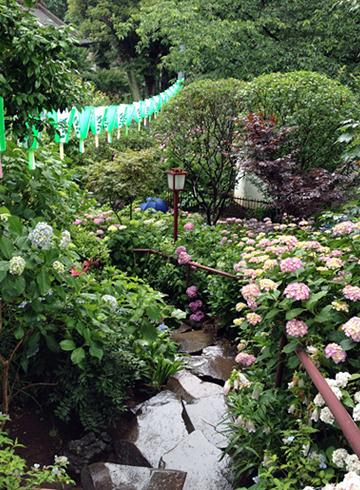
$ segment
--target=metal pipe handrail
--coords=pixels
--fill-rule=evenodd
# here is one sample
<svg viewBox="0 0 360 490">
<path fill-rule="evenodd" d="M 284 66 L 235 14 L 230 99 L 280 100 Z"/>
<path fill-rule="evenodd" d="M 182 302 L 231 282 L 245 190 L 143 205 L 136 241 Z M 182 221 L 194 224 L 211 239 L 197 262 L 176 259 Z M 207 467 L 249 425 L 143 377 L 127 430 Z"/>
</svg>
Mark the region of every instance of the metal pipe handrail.
<svg viewBox="0 0 360 490">
<path fill-rule="evenodd" d="M 189 270 L 191 266 L 192 266 L 214 273 L 238 280 L 241 279 L 236 276 L 223 271 L 222 271 L 209 267 L 199 264 L 196 262 L 190 261 L 185 265 L 187 265 Z M 162 253 L 153 249 L 134 249 L 134 252 L 146 252 L 158 254 L 158 255 L 172 258 L 173 260 L 177 260 L 175 258 L 167 254 Z"/>
<path fill-rule="evenodd" d="M 341 429 L 358 458 L 360 459 L 360 431 L 359 429 L 345 408 L 333 392 L 325 379 L 306 353 L 301 351 L 299 348 L 296 352 L 302 364 L 317 388 Z"/>
</svg>

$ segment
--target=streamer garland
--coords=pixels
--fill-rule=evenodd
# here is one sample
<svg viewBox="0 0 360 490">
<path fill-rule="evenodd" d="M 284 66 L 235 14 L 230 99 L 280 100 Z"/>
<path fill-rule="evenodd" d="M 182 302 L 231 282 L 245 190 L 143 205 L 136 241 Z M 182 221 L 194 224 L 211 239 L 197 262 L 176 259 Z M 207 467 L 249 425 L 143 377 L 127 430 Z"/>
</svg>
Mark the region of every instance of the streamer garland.
<svg viewBox="0 0 360 490">
<path fill-rule="evenodd" d="M 151 121 L 152 116 L 156 117 L 164 104 L 180 90 L 183 80 L 179 79 L 176 83 L 158 95 L 132 104 L 125 104 L 96 107 L 86 107 L 79 111 L 75 108 L 64 111 L 52 111 L 47 113 L 46 116 L 56 129 L 55 142 L 59 143 L 60 158 L 64 159 L 64 144 L 68 142 L 73 127 L 76 136 L 79 140 L 79 151 L 84 154 L 85 148 L 84 142 L 88 138 L 89 128 L 95 137 L 96 148 L 99 144 L 99 137 L 104 129 L 108 136 L 108 142 L 112 143 L 112 132 L 117 129 L 117 139 L 120 139 L 120 131 L 125 125 L 125 134 L 128 134 L 128 129 L 133 120 L 138 124 L 138 130 L 140 130 L 141 122 Z M 30 140 L 29 135 L 25 137 L 22 143 L 24 147 L 28 149 L 29 155 L 29 169 L 36 169 L 34 150 L 38 147 L 41 133 L 32 125 L 32 142 L 30 147 Z M 4 177 L 1 164 L 1 152 L 6 151 L 6 145 L 4 115 L 4 107 L 3 98 L 0 96 L 0 178 Z"/>
</svg>

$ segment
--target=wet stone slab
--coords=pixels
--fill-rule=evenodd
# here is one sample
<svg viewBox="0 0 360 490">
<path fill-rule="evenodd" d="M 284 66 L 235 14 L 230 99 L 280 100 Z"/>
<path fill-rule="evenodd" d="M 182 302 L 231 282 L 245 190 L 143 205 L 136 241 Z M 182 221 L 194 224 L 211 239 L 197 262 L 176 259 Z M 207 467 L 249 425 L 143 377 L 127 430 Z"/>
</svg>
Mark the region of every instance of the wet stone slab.
<svg viewBox="0 0 360 490">
<path fill-rule="evenodd" d="M 184 369 L 169 378 L 166 388 L 181 396 L 186 402 L 190 403 L 195 400 L 213 395 L 222 394 L 222 387 L 213 383 L 203 381 L 198 378 Z"/>
<path fill-rule="evenodd" d="M 228 469 L 230 462 L 228 456 L 219 461 L 222 455 L 222 451 L 217 448 L 207 440 L 200 430 L 194 430 L 187 438 L 180 442 L 177 446 L 162 457 L 161 464 L 162 468 L 169 469 L 176 469 L 188 473 L 185 481 L 184 490 L 233 490 L 233 485 L 227 480 Z"/>
<path fill-rule="evenodd" d="M 193 356 L 185 361 L 192 368 L 191 372 L 195 375 L 216 381 L 221 381 L 225 382 L 230 376 L 232 371 L 236 364 L 234 360 L 237 353 L 237 349 L 229 346 L 220 346 L 217 345 L 204 348 L 200 356 Z"/>
<path fill-rule="evenodd" d="M 154 469 L 108 463 L 97 463 L 84 468 L 81 475 L 81 482 L 84 490 L 182 490 L 186 477 L 186 473 L 175 470 L 170 470 Z"/>
<path fill-rule="evenodd" d="M 193 354 L 201 352 L 205 348 L 213 344 L 213 338 L 211 334 L 205 333 L 201 331 L 192 331 L 181 333 L 176 331 L 171 334 L 171 339 L 179 344 L 178 352 L 183 353 Z"/>
<path fill-rule="evenodd" d="M 217 395 L 211 396 L 193 401 L 191 404 L 184 402 L 185 411 L 194 429 L 201 431 L 210 443 L 221 449 L 225 449 L 228 444 L 227 437 L 224 432 L 226 429 L 226 425 L 222 422 L 226 419 L 227 413 L 227 406 L 225 398 L 221 393 Z"/>
<path fill-rule="evenodd" d="M 177 445 L 188 433 L 182 416 L 183 406 L 179 396 L 169 391 L 163 391 L 156 396 L 137 406 L 134 410 L 136 414 L 136 418 L 122 438 L 134 444 L 143 457 L 147 460 L 152 467 L 157 468 L 162 455 Z"/>
</svg>

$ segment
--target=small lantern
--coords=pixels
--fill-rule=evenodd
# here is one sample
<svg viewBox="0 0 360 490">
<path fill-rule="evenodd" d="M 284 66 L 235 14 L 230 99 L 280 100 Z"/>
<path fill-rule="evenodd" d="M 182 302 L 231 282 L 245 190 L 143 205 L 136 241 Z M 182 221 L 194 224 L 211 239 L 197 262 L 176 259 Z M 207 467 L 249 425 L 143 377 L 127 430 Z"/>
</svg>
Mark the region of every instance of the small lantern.
<svg viewBox="0 0 360 490">
<path fill-rule="evenodd" d="M 171 170 L 166 171 L 167 177 L 167 185 L 169 190 L 175 192 L 183 191 L 185 189 L 185 185 L 186 177 L 187 172 L 182 170 L 181 168 L 174 168 Z"/>
</svg>

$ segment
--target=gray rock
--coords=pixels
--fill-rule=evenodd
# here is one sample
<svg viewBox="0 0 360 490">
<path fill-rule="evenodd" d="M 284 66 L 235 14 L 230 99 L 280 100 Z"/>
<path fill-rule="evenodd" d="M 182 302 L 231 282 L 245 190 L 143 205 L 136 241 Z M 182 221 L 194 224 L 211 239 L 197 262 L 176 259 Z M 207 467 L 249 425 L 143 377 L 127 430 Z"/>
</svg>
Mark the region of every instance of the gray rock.
<svg viewBox="0 0 360 490">
<path fill-rule="evenodd" d="M 225 398 L 222 394 L 219 394 L 196 400 L 192 404 L 184 403 L 186 413 L 194 429 L 199 430 L 203 433 L 207 440 L 219 448 L 225 449 L 228 444 L 227 438 L 223 432 L 227 427 L 222 423 L 227 415 L 227 406 Z"/>
<path fill-rule="evenodd" d="M 182 490 L 185 483 L 186 473 L 175 470 L 163 470 L 114 464 L 112 463 L 97 463 L 84 468 L 81 474 L 81 482 L 84 490 L 178 490 Z"/>
<path fill-rule="evenodd" d="M 201 356 L 194 356 L 186 360 L 187 364 L 192 368 L 191 372 L 196 375 L 202 377 L 210 378 L 216 381 L 226 381 L 230 376 L 235 364 L 234 359 L 237 353 L 236 348 L 232 348 L 228 346 L 220 346 L 217 345 L 204 348 Z"/>
<path fill-rule="evenodd" d="M 213 344 L 213 338 L 211 334 L 205 333 L 201 331 L 191 331 L 183 333 L 179 333 L 175 331 L 171 335 L 171 339 L 179 344 L 178 352 L 184 353 L 193 354 L 200 352 L 205 348 Z"/>
<path fill-rule="evenodd" d="M 93 463 L 100 462 L 106 460 L 110 453 L 113 452 L 113 448 L 110 437 L 107 433 L 102 433 L 97 437 L 92 432 L 78 440 L 70 441 L 65 447 L 62 454 L 67 457 L 69 461 L 68 469 L 70 473 L 80 474 L 83 467 Z"/>
<path fill-rule="evenodd" d="M 116 461 L 118 464 L 134 466 L 151 467 L 150 463 L 149 463 L 136 446 L 136 445 L 129 441 L 125 440 L 117 440 L 114 445 L 116 458 Z"/>
<path fill-rule="evenodd" d="M 176 446 L 188 433 L 182 416 L 183 408 L 180 397 L 175 394 L 168 391 L 164 391 L 136 407 L 134 410 L 137 416 L 136 419 L 124 435 L 123 439 L 135 444 L 137 448 L 151 466 L 157 468 L 161 457 L 165 453 Z"/>
<path fill-rule="evenodd" d="M 187 477 L 185 481 L 184 490 L 232 490 L 233 486 L 227 479 L 230 463 L 229 457 L 225 457 L 220 461 L 223 452 L 211 444 L 199 430 L 195 430 L 185 439 L 180 442 L 174 449 L 163 455 L 161 462 L 161 467 L 168 469 L 176 469 L 182 471 L 187 472 Z"/>
<path fill-rule="evenodd" d="M 198 378 L 186 370 L 182 370 L 169 378 L 166 388 L 181 396 L 186 402 L 190 403 L 195 400 L 213 395 L 222 394 L 222 387 L 213 383 L 203 381 Z"/>
</svg>

